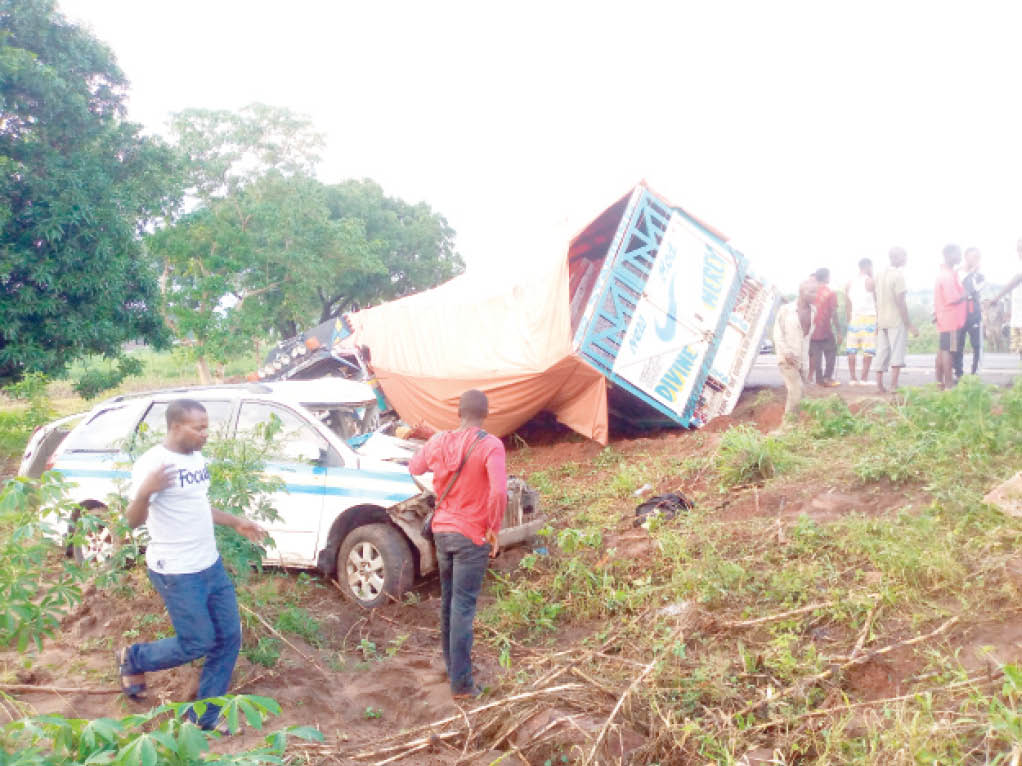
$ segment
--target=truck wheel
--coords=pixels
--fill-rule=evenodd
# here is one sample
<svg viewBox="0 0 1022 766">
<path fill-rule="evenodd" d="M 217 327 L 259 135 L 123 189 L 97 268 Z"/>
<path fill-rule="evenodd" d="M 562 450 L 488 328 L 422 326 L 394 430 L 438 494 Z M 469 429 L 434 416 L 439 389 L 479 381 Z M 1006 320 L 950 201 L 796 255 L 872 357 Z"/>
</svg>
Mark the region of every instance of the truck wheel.
<svg viewBox="0 0 1022 766">
<path fill-rule="evenodd" d="M 345 538 L 339 550 L 337 560 L 337 579 L 345 596 L 365 608 L 372 608 L 383 605 L 392 598 L 398 599 L 411 587 L 414 577 L 414 567 L 411 550 L 402 535 L 393 527 L 384 523 L 374 523 L 356 527 Z"/>
</svg>

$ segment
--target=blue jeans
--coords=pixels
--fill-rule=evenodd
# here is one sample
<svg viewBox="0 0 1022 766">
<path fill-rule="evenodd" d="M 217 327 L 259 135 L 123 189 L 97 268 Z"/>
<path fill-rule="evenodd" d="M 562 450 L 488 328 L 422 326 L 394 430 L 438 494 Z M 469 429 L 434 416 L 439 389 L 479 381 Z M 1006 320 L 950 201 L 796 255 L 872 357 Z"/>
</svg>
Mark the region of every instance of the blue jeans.
<svg viewBox="0 0 1022 766">
<path fill-rule="evenodd" d="M 224 695 L 228 691 L 231 677 L 241 647 L 241 625 L 234 587 L 219 558 L 214 565 L 200 572 L 187 574 L 161 574 L 149 569 L 148 574 L 153 585 L 163 599 L 176 632 L 175 636 L 147 643 L 135 644 L 128 648 L 127 661 L 131 674 L 146 673 L 179 666 L 205 656 L 197 697 L 202 699 Z M 218 706 L 209 705 L 197 723 L 201 728 L 210 729 L 216 725 L 220 710 Z"/>
<path fill-rule="evenodd" d="M 442 590 L 442 625 L 441 629 L 443 652 L 451 689 L 454 695 L 474 691 L 471 660 L 471 651 L 473 640 L 473 624 L 477 600 L 488 564 L 491 548 L 489 544 L 476 545 L 468 538 L 458 533 L 438 532 L 435 536 L 439 572 Z"/>
</svg>

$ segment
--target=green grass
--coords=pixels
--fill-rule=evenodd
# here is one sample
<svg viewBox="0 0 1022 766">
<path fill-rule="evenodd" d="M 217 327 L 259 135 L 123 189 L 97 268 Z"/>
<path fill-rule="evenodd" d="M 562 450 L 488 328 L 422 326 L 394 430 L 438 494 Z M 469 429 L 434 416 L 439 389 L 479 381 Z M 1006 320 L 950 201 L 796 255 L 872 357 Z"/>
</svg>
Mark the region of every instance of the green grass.
<svg viewBox="0 0 1022 766">
<path fill-rule="evenodd" d="M 515 654 L 511 639 L 563 651 L 562 630 L 593 625 L 583 647 L 614 640 L 606 656 L 587 659 L 584 674 L 620 691 L 654 657 L 662 658 L 620 715 L 657 743 L 644 756 L 648 761 L 734 764 L 745 751 L 758 747 L 776 749 L 785 764 L 1009 763 L 1013 747 L 1022 749 L 1022 676 L 1008 663 L 1004 680 L 962 682 L 977 666 L 995 668 L 1013 658 L 1009 654 L 983 661 L 983 624 L 989 620 L 1019 621 L 1019 589 L 1004 569 L 1022 551 L 1022 522 L 985 506 L 980 499 L 991 486 L 1013 474 L 1022 460 L 1022 382 L 1001 390 L 968 379 L 950 392 L 913 388 L 900 400 L 852 413 L 839 398 L 810 402 L 802 419 L 782 436 L 767 437 L 747 427 L 733 428 L 699 454 L 651 457 L 614 446 L 588 465 L 545 468 L 538 483 L 546 507 L 555 509 L 546 555 L 528 554 L 515 574 L 495 577 L 489 592 L 496 597 L 479 616 L 499 637 L 493 643 L 519 683 L 529 685 L 541 674 L 526 655 Z M 637 500 L 626 494 L 629 486 L 669 476 L 696 483 L 697 508 L 651 528 L 645 554 L 624 556 L 616 547 Z M 833 672 L 837 658 L 848 656 L 862 633 L 865 652 L 929 633 L 951 617 L 960 619 L 960 627 L 860 666 L 895 674 L 902 686 L 879 690 L 880 703 L 861 694 L 852 671 Z M 778 498 L 794 503 L 807 488 L 811 496 L 828 490 L 893 495 L 893 509 L 883 513 L 845 512 L 838 516 L 775 517 Z M 733 521 L 718 509 L 756 492 L 773 499 L 770 511 Z M 739 631 L 723 625 L 780 614 L 816 604 L 814 608 Z M 789 687 L 800 690 L 738 717 L 740 711 Z M 690 615 L 690 626 L 676 634 L 679 613 Z M 572 493 L 585 503 L 565 504 Z"/>
</svg>

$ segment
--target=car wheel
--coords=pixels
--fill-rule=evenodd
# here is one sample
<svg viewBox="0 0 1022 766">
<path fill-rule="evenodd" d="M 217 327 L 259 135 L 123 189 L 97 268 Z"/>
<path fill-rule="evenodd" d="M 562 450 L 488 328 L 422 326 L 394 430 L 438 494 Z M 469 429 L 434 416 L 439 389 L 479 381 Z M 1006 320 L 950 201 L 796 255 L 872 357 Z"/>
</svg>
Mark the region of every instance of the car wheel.
<svg viewBox="0 0 1022 766">
<path fill-rule="evenodd" d="M 356 527 L 346 536 L 339 550 L 337 560 L 337 576 L 343 593 L 351 600 L 366 608 L 373 608 L 384 604 L 392 598 L 399 599 L 403 593 L 411 587 L 414 577 L 414 567 L 411 550 L 402 535 L 393 527 L 384 523 L 375 523 Z"/>
</svg>

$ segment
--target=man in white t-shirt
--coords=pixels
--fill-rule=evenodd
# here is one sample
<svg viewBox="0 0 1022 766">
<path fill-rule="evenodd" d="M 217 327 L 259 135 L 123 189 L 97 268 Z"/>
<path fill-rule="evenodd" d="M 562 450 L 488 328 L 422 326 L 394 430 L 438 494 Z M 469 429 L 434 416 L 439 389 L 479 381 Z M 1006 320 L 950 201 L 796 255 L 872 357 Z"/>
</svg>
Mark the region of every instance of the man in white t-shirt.
<svg viewBox="0 0 1022 766">
<path fill-rule="evenodd" d="M 992 299 L 986 302 L 986 307 L 995 304 L 1011 292 L 1011 304 L 1009 325 L 1010 339 L 1010 352 L 1019 354 L 1022 358 L 1022 271 L 1008 282 L 1006 286 Z M 1022 237 L 1017 241 L 1017 250 L 1020 260 L 1022 260 Z"/>
<path fill-rule="evenodd" d="M 211 508 L 208 498 L 210 476 L 206 460 L 200 451 L 208 437 L 208 416 L 202 404 L 189 398 L 171 401 L 166 410 L 167 435 L 163 443 L 148 450 L 133 465 L 130 498 L 125 517 L 132 529 L 146 523 L 150 538 L 146 553 L 149 578 L 167 607 L 176 635 L 161 640 L 122 647 L 117 654 L 123 692 L 135 700 L 145 691 L 145 673 L 179 666 L 204 656 L 205 660 L 198 689 L 199 700 L 226 694 L 241 644 L 241 626 L 234 587 L 225 570 L 216 547 L 213 523 L 229 526 L 253 542 L 263 539 L 267 533 L 253 521 Z M 209 704 L 197 722 L 206 731 L 217 727 L 219 707 Z"/>
</svg>

